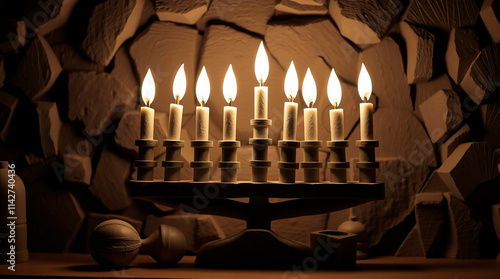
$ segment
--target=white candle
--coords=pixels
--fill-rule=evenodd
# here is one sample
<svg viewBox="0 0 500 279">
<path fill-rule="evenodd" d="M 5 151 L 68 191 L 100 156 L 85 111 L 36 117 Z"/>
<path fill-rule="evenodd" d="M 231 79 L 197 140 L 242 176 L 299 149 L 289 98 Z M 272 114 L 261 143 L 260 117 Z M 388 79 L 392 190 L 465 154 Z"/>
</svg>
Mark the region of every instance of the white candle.
<svg viewBox="0 0 500 279">
<path fill-rule="evenodd" d="M 205 140 L 205 141 L 209 139 L 209 108 L 204 106 L 207 102 L 209 98 L 210 92 L 210 85 L 208 76 L 204 65 L 198 79 L 196 87 L 196 94 L 198 101 L 201 105 L 196 107 L 196 120 L 195 127 L 196 125 L 195 139 L 198 140 Z"/>
<path fill-rule="evenodd" d="M 370 97 L 372 92 L 372 88 L 371 79 L 367 70 L 363 62 L 358 81 L 358 92 L 361 99 L 365 102 L 360 104 L 360 132 L 361 140 L 373 140 L 373 104 L 367 102 Z"/>
<path fill-rule="evenodd" d="M 312 107 L 313 106 L 317 96 L 317 90 L 315 82 L 311 72 L 309 68 L 308 68 L 303 82 L 302 93 L 305 103 L 310 107 L 304 109 L 304 141 L 314 141 L 318 140 L 318 134 L 317 113 L 317 109 Z"/>
<path fill-rule="evenodd" d="M 261 41 L 256 57 L 255 64 L 255 72 L 257 80 L 260 85 L 254 88 L 254 119 L 268 119 L 268 87 L 263 85 L 267 79 L 269 72 L 269 63 L 267 55 L 264 47 Z"/>
<path fill-rule="evenodd" d="M 142 107 L 141 108 L 141 120 L 140 135 L 140 139 L 145 139 L 152 140 L 154 133 L 154 114 L 155 110 L 149 107 L 151 104 L 155 96 L 155 85 L 153 77 L 150 68 L 148 71 L 143 81 L 141 90 L 143 102 L 147 105 Z"/>
<path fill-rule="evenodd" d="M 237 84 L 234 72 L 230 64 L 225 76 L 223 86 L 223 94 L 225 99 L 229 106 L 224 106 L 223 119 L 223 141 L 236 141 L 236 134 L 237 112 L 237 108 L 231 105 L 235 99 L 237 94 Z"/>
<path fill-rule="evenodd" d="M 173 88 L 173 93 L 176 104 L 170 104 L 169 117 L 169 125 L 167 131 L 167 139 L 172 140 L 180 140 L 181 131 L 182 127 L 182 122 L 183 106 L 179 104 L 185 93 L 186 89 L 186 76 L 184 70 L 184 64 L 182 64 L 177 73 L 174 79 Z"/>
<path fill-rule="evenodd" d="M 332 68 L 328 84 L 327 90 L 329 99 L 334 108 L 329 111 L 330 121 L 331 137 L 331 141 L 339 141 L 344 140 L 344 115 L 343 109 L 337 108 L 340 104 L 342 93 L 340 82 L 336 74 L 334 69 Z"/>
<path fill-rule="evenodd" d="M 289 140 L 293 141 L 296 140 L 296 126 L 297 120 L 298 104 L 293 101 L 297 94 L 298 90 L 298 77 L 294 65 L 293 61 L 292 61 L 287 72 L 285 79 L 284 88 L 285 94 L 290 101 L 284 103 L 284 112 L 283 135 L 283 140 Z"/>
</svg>

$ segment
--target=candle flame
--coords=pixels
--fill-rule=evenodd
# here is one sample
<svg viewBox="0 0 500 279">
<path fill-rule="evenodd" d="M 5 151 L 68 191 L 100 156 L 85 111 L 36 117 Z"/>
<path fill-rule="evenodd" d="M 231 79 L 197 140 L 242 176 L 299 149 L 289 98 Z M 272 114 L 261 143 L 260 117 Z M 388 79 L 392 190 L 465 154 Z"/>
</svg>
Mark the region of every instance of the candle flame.
<svg viewBox="0 0 500 279">
<path fill-rule="evenodd" d="M 334 107 L 335 107 L 339 106 L 341 101 L 342 95 L 342 90 L 340 82 L 337 75 L 336 74 L 335 70 L 332 68 L 328 83 L 327 91 L 329 100 Z"/>
<path fill-rule="evenodd" d="M 315 103 L 317 96 L 317 89 L 316 84 L 311 72 L 310 68 L 308 68 L 303 82 L 302 91 L 302 95 L 306 105 L 311 106 Z"/>
<path fill-rule="evenodd" d="M 296 96 L 298 91 L 299 84 L 298 83 L 298 78 L 296 70 L 294 65 L 293 60 L 292 60 L 285 77 L 284 88 L 287 98 L 291 97 L 292 101 Z"/>
<path fill-rule="evenodd" d="M 186 76 L 184 68 L 184 64 L 182 64 L 179 69 L 174 79 L 173 86 L 173 95 L 175 100 L 180 100 L 184 97 L 186 90 Z"/>
<path fill-rule="evenodd" d="M 196 96 L 198 100 L 199 103 L 203 105 L 206 104 L 209 98 L 210 94 L 210 84 L 206 69 L 204 65 L 198 79 L 196 86 Z"/>
<path fill-rule="evenodd" d="M 150 106 L 153 101 L 155 97 L 155 84 L 151 71 L 151 69 L 148 69 L 148 70 L 142 84 L 142 88 L 141 89 L 143 102 L 148 106 Z"/>
<path fill-rule="evenodd" d="M 226 73 L 223 84 L 223 94 L 225 99 L 228 104 L 235 100 L 237 93 L 237 84 L 235 75 L 231 64 L 230 64 Z"/>
<path fill-rule="evenodd" d="M 366 100 L 369 100 L 372 92 L 372 84 L 370 76 L 364 64 L 365 63 L 362 63 L 362 67 L 359 75 L 358 82 L 358 91 L 360 98 L 364 101 L 366 97 Z"/>
<path fill-rule="evenodd" d="M 258 82 L 262 84 L 266 81 L 269 73 L 269 60 L 262 41 L 261 40 L 256 57 L 255 64 L 255 71 L 256 77 Z"/>
</svg>

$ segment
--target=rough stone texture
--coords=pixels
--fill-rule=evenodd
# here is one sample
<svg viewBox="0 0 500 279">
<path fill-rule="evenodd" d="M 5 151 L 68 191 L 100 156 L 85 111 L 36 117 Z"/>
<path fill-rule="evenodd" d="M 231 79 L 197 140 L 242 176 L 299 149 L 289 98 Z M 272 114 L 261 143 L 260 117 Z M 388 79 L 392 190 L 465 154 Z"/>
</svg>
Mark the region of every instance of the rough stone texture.
<svg viewBox="0 0 500 279">
<path fill-rule="evenodd" d="M 479 48 L 478 37 L 473 29 L 461 28 L 455 28 L 450 33 L 447 50 L 446 51 L 445 58 L 447 70 L 450 76 L 455 82 L 456 84 L 460 84 L 468 68 L 479 52 Z"/>
<path fill-rule="evenodd" d="M 44 24 L 39 26 L 37 29 L 37 33 L 41 35 L 45 35 L 51 32 L 56 29 L 63 27 L 68 21 L 78 0 L 60 0 L 56 1 L 46 1 L 47 6 L 55 4 L 52 12 L 50 15 L 51 18 Z"/>
<path fill-rule="evenodd" d="M 283 0 L 279 0 L 275 7 L 277 14 L 285 14 L 308 15 L 322 15 L 327 14 L 328 10 L 326 3 L 326 0 L 320 1 L 311 1 Z"/>
<path fill-rule="evenodd" d="M 489 33 L 491 38 L 494 43 L 500 43 L 500 4 L 498 1 L 490 0 L 485 0 L 481 8 L 480 14 L 481 18 L 485 25 Z"/>
<path fill-rule="evenodd" d="M 440 192 L 440 193 L 449 191 L 449 189 L 441 178 L 438 172 L 434 171 L 429 178 L 425 184 L 422 188 L 420 192 L 422 193 L 435 192 Z"/>
<path fill-rule="evenodd" d="M 86 131 L 77 128 L 72 125 L 68 122 L 62 122 L 61 129 L 59 139 L 59 156 L 61 157 L 67 154 L 76 154 L 76 155 L 93 157 L 98 145 L 102 144 L 103 138 L 98 138 L 86 137 L 84 133 Z"/>
<path fill-rule="evenodd" d="M 399 257 L 421 257 L 425 256 L 421 241 L 420 242 L 420 237 L 419 232 L 417 226 L 415 226 L 410 232 L 397 251 L 395 255 Z"/>
<path fill-rule="evenodd" d="M 459 129 L 444 142 L 439 144 L 438 145 L 438 149 L 440 153 L 441 162 L 444 162 L 453 152 L 459 145 L 469 140 L 470 132 L 470 130 L 468 124 L 465 124 Z"/>
<path fill-rule="evenodd" d="M 180 66 L 184 63 L 187 81 L 187 89 L 184 98 L 180 101 L 184 106 L 183 120 L 194 113 L 196 103 L 194 90 L 196 73 L 196 63 L 198 55 L 198 49 L 197 44 L 200 37 L 197 30 L 191 27 L 167 22 L 153 22 L 149 27 L 136 37 L 130 46 L 130 55 L 135 65 L 138 76 L 139 84 L 141 84 L 149 68 L 151 69 L 156 85 L 156 95 L 151 107 L 160 112 L 169 112 L 169 104 L 174 102 L 172 90 L 172 85 L 176 74 Z"/>
<path fill-rule="evenodd" d="M 500 176 L 498 168 L 499 158 L 489 146 L 483 142 L 472 142 L 459 145 L 446 161 L 445 160 L 437 171 L 450 190 L 456 197 L 466 201 L 476 200 L 480 200 L 489 194 L 491 190 L 485 183 L 495 179 Z"/>
<path fill-rule="evenodd" d="M 394 1 L 372 0 L 359 2 L 344 0 L 330 0 L 329 7 L 330 14 L 339 28 L 342 35 L 361 47 L 368 45 L 379 43 L 386 34 L 398 16 L 403 10 L 403 4 L 398 0 Z"/>
<path fill-rule="evenodd" d="M 361 61 L 365 64 L 371 78 L 373 91 L 379 98 L 379 102 L 378 106 L 381 108 L 389 107 L 400 108 L 408 110 L 412 110 L 413 108 L 410 93 L 410 88 L 406 81 L 405 72 L 403 62 L 398 44 L 391 37 L 386 37 L 379 43 L 367 49 L 361 53 Z M 356 83 L 357 85 L 358 73 L 356 73 Z"/>
<path fill-rule="evenodd" d="M 61 44 L 57 44 L 52 46 L 54 52 L 60 63 L 62 67 L 62 72 L 76 72 L 80 71 L 97 72 L 104 72 L 105 68 L 103 65 L 97 64 L 93 62 L 86 57 L 81 55 L 78 51 L 68 44 L 63 43 Z"/>
<path fill-rule="evenodd" d="M 325 229 L 325 223 L 326 225 L 328 214 L 321 214 L 317 215 L 303 216 L 294 218 L 279 220 L 272 222 L 271 229 L 279 235 L 284 237 L 304 244 L 309 246 L 310 236 L 311 232 Z"/>
<path fill-rule="evenodd" d="M 92 60 L 97 63 L 107 66 L 123 42 L 133 36 L 139 26 L 141 15 L 145 0 L 108 0 L 95 6 L 90 17 L 87 29 L 87 33 L 80 47 L 85 54 Z"/>
<path fill-rule="evenodd" d="M 453 133 L 462 122 L 463 120 L 461 109 L 459 96 L 452 90 L 439 90 L 433 95 L 420 105 L 420 110 L 422 114 L 425 126 L 433 143 L 440 142 L 444 140 L 449 135 Z"/>
<path fill-rule="evenodd" d="M 88 252 L 90 252 L 88 245 L 90 238 L 90 236 L 95 228 L 101 223 L 108 220 L 114 219 L 118 219 L 126 222 L 130 224 L 141 235 L 143 221 L 137 220 L 126 216 L 114 214 L 103 214 L 91 212 L 88 215 L 87 224 L 86 237 L 87 243 L 86 247 Z"/>
<path fill-rule="evenodd" d="M 439 90 L 452 90 L 453 88 L 449 78 L 447 74 L 444 74 L 427 82 L 420 83 L 416 84 L 415 102 L 414 107 L 414 112 L 418 119 L 423 123 L 423 118 L 420 109 L 420 105 Z"/>
<path fill-rule="evenodd" d="M 31 42 L 25 54 L 20 63 L 18 68 L 14 73 L 11 79 L 11 84 L 15 87 L 22 89 L 27 96 L 33 101 L 47 92 L 51 87 L 61 72 L 62 68 L 57 58 L 49 45 L 42 36 L 36 36 Z"/>
<path fill-rule="evenodd" d="M 427 258 L 436 257 L 440 257 L 442 252 L 445 234 L 445 230 L 447 229 L 445 221 L 446 215 L 446 204 L 442 193 L 420 193 L 415 196 L 415 215 L 417 227 L 419 232 L 420 240 L 424 249 L 425 255 Z"/>
<path fill-rule="evenodd" d="M 479 258 L 480 253 L 479 248 L 480 235 L 482 224 L 474 219 L 471 215 L 471 212 L 465 203 L 449 193 L 445 193 L 443 194 L 447 201 L 448 205 L 448 213 L 450 220 L 450 226 L 449 233 L 446 238 L 448 241 L 444 252 L 444 256 L 450 258 L 464 258 L 475 259 Z"/>
<path fill-rule="evenodd" d="M 52 161 L 49 160 L 29 167 L 16 169 L 17 174 L 23 179 L 26 189 L 27 218 L 29 223 L 28 238 L 28 248 L 30 252 L 46 252 L 61 253 L 68 252 L 78 233 L 85 217 L 85 213 L 80 206 L 74 195 L 64 187 L 59 187 L 52 168 Z"/>
<path fill-rule="evenodd" d="M 272 21 L 268 24 L 265 36 L 266 47 L 270 50 L 268 54 L 273 56 L 279 63 L 282 69 L 288 69 L 292 58 L 298 73 L 299 81 L 300 85 L 305 75 L 306 70 L 317 57 L 321 57 L 329 67 L 335 68 L 340 80 L 347 81 L 353 84 L 357 84 L 358 72 L 357 66 L 358 60 L 358 53 L 351 45 L 344 40 L 331 21 L 326 17 L 305 18 L 301 17 L 295 17 L 291 19 Z M 284 73 L 278 87 L 281 93 L 285 73 Z M 276 75 L 274 68 L 271 67 L 272 75 Z M 251 56 L 257 51 L 253 50 Z M 253 56 L 251 61 L 253 66 Z M 304 102 L 300 99 L 299 103 Z"/>
<path fill-rule="evenodd" d="M 58 144 L 59 136 L 61 125 L 61 120 L 59 116 L 57 105 L 55 102 L 38 102 L 36 108 L 38 116 L 38 120 L 40 132 L 40 141 L 44 157 L 47 158 L 59 155 L 58 154 Z"/>
<path fill-rule="evenodd" d="M 4 64 L 4 58 L 3 54 L 0 54 L 0 87 L 1 89 L 4 85 L 5 78 L 6 76 Z"/>
<path fill-rule="evenodd" d="M 492 94 L 496 94 L 498 87 L 500 87 L 500 67 L 498 63 L 500 59 L 500 44 L 493 44 L 481 50 L 470 66 L 463 78 L 460 85 L 473 101 L 479 104 L 491 97 Z"/>
<path fill-rule="evenodd" d="M 5 53 L 12 51 L 18 53 L 21 48 L 25 45 L 26 41 L 26 29 L 24 21 L 11 21 L 7 19 L 2 19 L 4 20 L 0 20 L 0 52 Z"/>
<path fill-rule="evenodd" d="M 200 247 L 209 242 L 227 237 L 212 216 L 185 213 L 178 215 L 170 215 L 159 217 L 152 215 L 147 216 L 143 232 L 147 236 L 154 232 L 161 224 L 164 224 L 178 228 L 185 235 L 187 244 L 187 250 L 192 252 L 197 253 Z"/>
<path fill-rule="evenodd" d="M 128 45 L 125 44 L 118 50 L 114 58 L 114 66 L 110 73 L 118 80 L 139 98 L 141 105 L 142 103 L 142 98 L 141 91 L 142 81 L 143 80 L 139 81 L 135 70 L 135 66 L 132 60 L 128 51 Z M 157 91 L 156 94 L 160 95 L 160 91 Z"/>
<path fill-rule="evenodd" d="M 254 88 L 258 83 L 255 77 L 254 66 L 256 54 L 261 40 L 245 33 L 224 25 L 210 25 L 206 30 L 200 53 L 199 67 L 205 66 L 210 79 L 211 95 L 207 105 L 210 107 L 210 137 L 217 140 L 222 138 L 222 126 L 223 107 L 227 105 L 222 93 L 224 78 L 230 63 L 232 65 L 237 82 L 238 94 L 233 104 L 237 107 L 237 140 L 247 143 L 252 134 L 252 128 L 249 124 L 254 117 Z M 264 85 L 269 86 L 268 105 L 268 117 L 273 120 L 273 126 L 269 127 L 269 137 L 276 143 L 280 132 L 282 120 L 283 114 L 283 104 L 286 99 L 282 90 L 285 73 L 273 58 L 266 45 L 265 45 L 269 60 L 270 74 Z M 194 128 L 190 128 L 188 132 L 194 132 Z M 297 97 L 297 103 L 302 101 Z M 217 151 L 221 148 L 212 148 Z M 194 126 L 194 118 L 192 122 Z"/>
<path fill-rule="evenodd" d="M 133 110 L 124 114 L 115 132 L 114 140 L 118 147 L 128 154 L 137 159 L 138 155 L 138 148 L 135 144 L 135 140 L 140 138 L 141 114 L 140 110 Z M 154 133 L 153 138 L 158 141 L 154 149 L 154 155 L 157 157 L 165 153 L 166 149 L 163 145 L 162 140 L 166 138 L 167 132 L 166 133 L 167 124 L 165 120 L 167 117 L 165 113 L 155 112 L 155 116 Z"/>
<path fill-rule="evenodd" d="M 135 106 L 137 98 L 132 92 L 125 87 L 111 75 L 106 73 L 84 72 L 75 72 L 69 74 L 68 89 L 68 118 L 72 121 L 78 120 L 84 124 L 86 132 L 90 135 L 95 136 L 104 132 L 108 133 L 113 126 L 110 122 L 119 118 L 126 111 Z"/>
<path fill-rule="evenodd" d="M 481 116 L 484 129 L 484 139 L 488 144 L 494 148 L 500 148 L 500 103 L 493 103 L 485 104 L 481 105 L 480 108 Z"/>
<path fill-rule="evenodd" d="M 431 32 L 413 25 L 413 24 L 402 21 L 400 25 L 401 31 L 406 43 L 407 55 L 407 80 L 409 84 L 419 83 L 428 81 L 433 76 L 433 61 L 435 37 Z"/>
<path fill-rule="evenodd" d="M 405 20 L 415 24 L 427 27 L 436 28 L 446 31 L 449 31 L 454 28 L 459 27 L 474 26 L 479 15 L 479 8 L 474 0 L 455 1 L 441 0 L 411 0 L 403 18 Z"/>
<path fill-rule="evenodd" d="M 204 15 L 208 8 L 209 0 L 187 0 L 189 1 L 181 0 L 155 0 L 154 5 L 157 15 L 160 21 L 168 21 L 186 24 L 194 24 Z"/>
<path fill-rule="evenodd" d="M 17 106 L 19 99 L 1 90 L 0 91 L 0 138 L 3 142 L 7 141 L 10 128 L 14 112 Z"/>
<path fill-rule="evenodd" d="M 436 160 L 432 144 L 426 132 L 416 117 L 409 111 L 397 109 L 380 108 L 374 115 L 374 139 L 379 140 L 380 146 L 376 151 L 377 159 L 380 163 L 380 167 L 377 171 L 377 180 L 385 182 L 385 200 L 371 202 L 354 208 L 354 214 L 367 226 L 369 246 L 376 245 L 385 232 L 402 222 L 414 210 L 414 195 L 420 190 L 429 174 L 429 167 L 436 167 Z M 355 140 L 359 139 L 359 125 L 349 138 L 349 147 L 346 151 L 347 159 L 353 163 L 352 158 L 357 158 L 359 152 L 355 145 Z M 355 168 L 351 168 L 353 181 L 357 179 L 358 172 Z"/>
<path fill-rule="evenodd" d="M 126 185 L 129 178 L 132 162 L 129 158 L 125 158 L 117 154 L 105 147 L 102 153 L 89 189 L 103 204 L 107 208 L 111 211 L 114 211 L 126 208 L 132 204 L 132 200 L 129 196 Z"/>
<path fill-rule="evenodd" d="M 92 170 L 91 158 L 87 156 L 81 156 L 76 154 L 72 154 L 68 153 L 68 154 L 63 155 L 64 169 L 64 179 L 65 181 L 77 183 L 86 185 L 90 185 L 91 182 Z"/>
<path fill-rule="evenodd" d="M 222 0 L 212 0 L 208 9 L 204 16 L 198 21 L 197 25 L 199 30 L 205 30 L 208 26 L 210 22 L 224 21 L 232 25 L 235 25 L 251 32 L 263 35 L 266 30 L 266 24 L 275 12 L 275 0 L 261 0 L 263 1 L 245 0 L 232 1 Z"/>
</svg>

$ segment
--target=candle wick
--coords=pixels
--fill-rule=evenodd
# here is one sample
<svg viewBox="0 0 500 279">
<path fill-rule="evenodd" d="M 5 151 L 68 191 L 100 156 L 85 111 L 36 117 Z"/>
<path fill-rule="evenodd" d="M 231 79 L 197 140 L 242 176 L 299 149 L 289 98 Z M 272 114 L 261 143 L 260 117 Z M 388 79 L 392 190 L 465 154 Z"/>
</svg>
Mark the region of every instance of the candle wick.
<svg viewBox="0 0 500 279">
<path fill-rule="evenodd" d="M 230 105 L 228 106 L 232 106 L 232 102 L 233 102 L 232 98 L 229 98 L 228 104 Z"/>
<path fill-rule="evenodd" d="M 313 102 L 311 101 L 308 106 L 310 108 L 314 107 L 313 106 Z"/>
<path fill-rule="evenodd" d="M 205 102 L 203 99 L 200 103 L 200 104 L 202 108 L 205 104 Z"/>
<path fill-rule="evenodd" d="M 293 102 L 294 99 L 292 95 L 290 95 L 288 99 L 289 99 L 289 102 Z"/>
<path fill-rule="evenodd" d="M 146 104 L 149 108 L 151 103 L 149 99 Z"/>
<path fill-rule="evenodd" d="M 263 80 L 262 76 L 259 80 L 259 86 L 262 87 L 263 85 Z"/>
<path fill-rule="evenodd" d="M 334 102 L 333 107 L 335 109 L 337 109 L 338 105 L 338 103 L 336 102 Z"/>
<path fill-rule="evenodd" d="M 365 95 L 363 99 L 365 103 L 368 101 L 367 97 Z"/>
<path fill-rule="evenodd" d="M 176 95 L 175 102 L 176 104 L 180 104 L 180 96 Z"/>
</svg>

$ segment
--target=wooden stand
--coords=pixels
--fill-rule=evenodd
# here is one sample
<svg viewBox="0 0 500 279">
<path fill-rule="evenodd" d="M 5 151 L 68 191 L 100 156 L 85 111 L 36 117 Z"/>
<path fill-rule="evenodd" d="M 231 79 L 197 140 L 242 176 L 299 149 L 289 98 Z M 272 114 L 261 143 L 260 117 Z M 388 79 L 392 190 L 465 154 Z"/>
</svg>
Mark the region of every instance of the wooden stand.
<svg viewBox="0 0 500 279">
<path fill-rule="evenodd" d="M 294 183 L 295 181 L 296 171 L 299 167 L 299 163 L 296 162 L 296 151 L 300 146 L 300 141 L 289 141 L 279 140 L 278 145 L 281 149 L 280 157 L 281 161 L 278 162 L 279 174 L 279 181 L 283 183 Z"/>
<path fill-rule="evenodd" d="M 252 168 L 252 182 L 266 182 L 267 180 L 268 169 L 271 165 L 271 161 L 268 160 L 268 146 L 272 144 L 272 139 L 268 138 L 268 126 L 272 125 L 272 119 L 252 119 L 251 124 L 253 127 L 253 138 L 250 137 L 249 144 L 253 145 L 253 154 L 251 162 L 250 160 L 250 165 Z"/>
<path fill-rule="evenodd" d="M 330 162 L 327 163 L 327 167 L 330 171 L 330 182 L 347 182 L 347 170 L 350 166 L 349 162 L 346 162 L 345 150 L 348 146 L 348 141 L 343 140 L 339 141 L 327 141 L 327 146 L 330 150 Z"/>
<path fill-rule="evenodd" d="M 301 164 L 301 166 L 304 170 L 304 182 L 319 182 L 319 169 L 323 166 L 319 159 L 319 149 L 322 145 L 322 141 L 302 141 L 300 144 L 301 148 L 303 148 L 304 152 L 304 160 Z"/>
<path fill-rule="evenodd" d="M 139 147 L 139 159 L 134 161 L 134 166 L 138 168 L 137 180 L 148 180 L 152 181 L 153 179 L 154 169 L 157 165 L 157 163 L 154 159 L 154 149 L 157 143 L 157 140 L 139 139 L 135 141 L 135 145 Z"/>
<path fill-rule="evenodd" d="M 357 163 L 357 167 L 359 170 L 359 182 L 365 182 L 372 183 L 376 182 L 376 170 L 379 166 L 379 163 L 375 161 L 375 148 L 378 147 L 379 142 L 375 140 L 368 140 L 364 141 L 360 140 L 356 140 L 356 145 L 359 149 L 359 162 Z"/>
<path fill-rule="evenodd" d="M 184 140 L 163 140 L 163 144 L 166 148 L 166 154 L 165 161 L 162 161 L 162 165 L 165 169 L 165 173 L 164 178 L 165 181 L 180 181 L 180 171 L 184 164 L 181 158 L 181 150 L 184 146 Z"/>
<path fill-rule="evenodd" d="M 219 146 L 222 150 L 221 161 L 219 161 L 218 166 L 221 170 L 221 182 L 237 182 L 237 171 L 240 166 L 240 162 L 237 161 L 237 150 L 240 146 L 240 141 L 224 141 L 219 141 Z"/>
<path fill-rule="evenodd" d="M 190 163 L 191 168 L 193 168 L 193 181 L 209 181 L 210 177 L 209 169 L 214 165 L 210 158 L 210 150 L 213 146 L 213 140 L 195 140 L 191 141 L 191 145 L 194 149 L 194 161 Z"/>
</svg>

